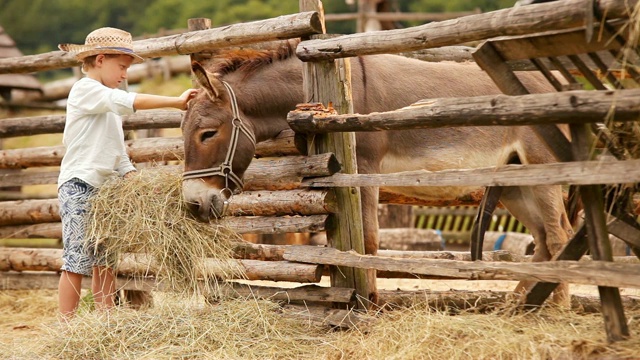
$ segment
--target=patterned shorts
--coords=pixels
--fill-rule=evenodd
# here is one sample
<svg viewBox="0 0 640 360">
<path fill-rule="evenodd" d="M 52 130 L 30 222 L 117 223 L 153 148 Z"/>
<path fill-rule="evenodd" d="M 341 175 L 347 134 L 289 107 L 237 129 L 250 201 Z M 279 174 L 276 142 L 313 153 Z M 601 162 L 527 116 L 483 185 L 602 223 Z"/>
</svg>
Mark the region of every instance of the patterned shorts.
<svg viewBox="0 0 640 360">
<path fill-rule="evenodd" d="M 58 197 L 60 205 L 60 214 L 62 223 L 63 253 L 63 263 L 62 270 L 74 273 L 91 276 L 93 266 L 105 266 L 107 262 L 104 256 L 99 255 L 100 251 L 87 241 L 85 239 L 85 232 L 88 221 L 88 213 L 90 209 L 90 199 L 98 193 L 96 188 L 77 178 L 74 178 L 61 185 L 58 191 Z"/>
</svg>

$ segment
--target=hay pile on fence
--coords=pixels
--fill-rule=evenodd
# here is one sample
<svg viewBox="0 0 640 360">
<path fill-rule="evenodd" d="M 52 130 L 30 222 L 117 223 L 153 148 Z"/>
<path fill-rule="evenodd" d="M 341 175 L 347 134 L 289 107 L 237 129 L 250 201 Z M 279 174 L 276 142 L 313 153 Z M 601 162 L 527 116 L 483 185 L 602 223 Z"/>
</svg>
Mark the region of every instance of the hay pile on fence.
<svg viewBox="0 0 640 360">
<path fill-rule="evenodd" d="M 618 123 L 612 121 L 615 117 L 615 109 L 613 109 L 606 120 L 607 127 L 611 134 L 614 147 L 619 148 L 624 157 L 636 159 L 640 158 L 640 126 L 637 121 L 618 122 Z M 638 54 L 637 47 L 640 42 L 640 2 L 632 10 L 630 19 L 620 30 L 621 33 L 627 33 L 627 42 L 621 52 L 618 61 L 622 64 L 621 81 L 624 86 L 628 86 L 637 87 L 633 81 L 626 81 L 625 79 L 633 76 L 624 68 L 628 64 L 637 69 L 637 65 L 640 58 Z"/>
<path fill-rule="evenodd" d="M 181 176 L 177 171 L 158 168 L 148 168 L 142 170 L 134 176 L 126 179 L 119 178 L 108 182 L 102 186 L 92 203 L 88 233 L 88 239 L 102 250 L 111 259 L 120 259 L 123 253 L 132 253 L 134 261 L 141 263 L 169 290 L 176 291 L 198 292 L 203 291 L 210 292 L 216 290 L 219 279 L 244 277 L 243 269 L 236 260 L 232 260 L 233 244 L 243 240 L 240 236 L 224 226 L 199 222 L 189 214 L 184 204 L 181 188 Z"/>
</svg>

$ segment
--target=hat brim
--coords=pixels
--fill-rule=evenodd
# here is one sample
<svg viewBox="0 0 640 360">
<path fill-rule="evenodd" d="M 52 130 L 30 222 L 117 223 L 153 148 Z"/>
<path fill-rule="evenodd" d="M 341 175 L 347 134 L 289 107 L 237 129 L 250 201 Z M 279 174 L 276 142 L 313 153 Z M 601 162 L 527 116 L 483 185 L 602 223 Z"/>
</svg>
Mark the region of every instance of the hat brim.
<svg viewBox="0 0 640 360">
<path fill-rule="evenodd" d="M 102 54 L 118 54 L 129 55 L 135 60 L 132 62 L 136 64 L 144 62 L 145 59 L 138 55 L 132 50 L 127 48 L 111 47 L 96 47 L 84 45 L 68 44 L 59 44 L 58 46 L 60 50 L 67 52 L 72 53 L 78 61 L 83 61 L 87 57 Z"/>
</svg>

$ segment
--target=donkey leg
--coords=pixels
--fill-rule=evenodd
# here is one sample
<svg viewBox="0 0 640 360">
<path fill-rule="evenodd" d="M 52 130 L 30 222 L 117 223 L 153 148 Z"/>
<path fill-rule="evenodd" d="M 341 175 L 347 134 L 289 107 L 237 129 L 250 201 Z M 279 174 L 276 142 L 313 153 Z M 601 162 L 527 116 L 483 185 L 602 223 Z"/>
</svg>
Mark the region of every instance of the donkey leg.
<svg viewBox="0 0 640 360">
<path fill-rule="evenodd" d="M 507 209 L 521 222 L 527 227 L 534 237 L 535 247 L 533 258 L 533 262 L 549 261 L 564 247 L 573 231 L 566 214 L 562 197 L 562 190 L 560 186 L 537 186 L 533 187 L 508 187 L 504 188 L 501 200 Z M 554 292 L 553 301 L 557 304 L 564 306 L 570 305 L 569 287 L 567 283 L 560 283 Z M 530 281 L 521 281 L 516 288 L 516 292 L 526 292 L 534 283 Z"/>
<path fill-rule="evenodd" d="M 496 186 L 491 186 L 486 189 L 480 204 L 476 218 L 473 224 L 471 232 L 470 249 L 472 261 L 482 260 L 482 253 L 485 234 L 490 225 L 493 214 L 499 202 L 500 197 L 502 193 L 502 187 Z"/>
<path fill-rule="evenodd" d="M 366 254 L 373 255 L 377 254 L 379 244 L 378 231 L 378 215 L 377 211 L 378 207 L 379 193 L 377 187 L 361 187 L 361 197 L 363 229 L 365 252 Z M 376 269 L 371 269 L 367 271 L 367 276 L 368 286 L 370 290 L 369 299 L 373 304 L 379 305 L 379 298 L 377 288 L 377 284 Z"/>
</svg>

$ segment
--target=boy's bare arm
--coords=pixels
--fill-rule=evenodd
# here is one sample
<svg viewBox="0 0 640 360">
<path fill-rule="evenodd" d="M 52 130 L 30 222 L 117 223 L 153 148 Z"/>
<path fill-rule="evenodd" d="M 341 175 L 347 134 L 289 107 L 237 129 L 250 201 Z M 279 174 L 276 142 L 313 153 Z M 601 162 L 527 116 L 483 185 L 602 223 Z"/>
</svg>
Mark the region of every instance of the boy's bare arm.
<svg viewBox="0 0 640 360">
<path fill-rule="evenodd" d="M 178 97 L 144 94 L 138 93 L 135 98 L 133 106 L 137 110 L 145 110 L 169 107 L 186 110 L 188 101 L 196 95 L 197 91 L 196 89 L 188 89 Z"/>
</svg>

